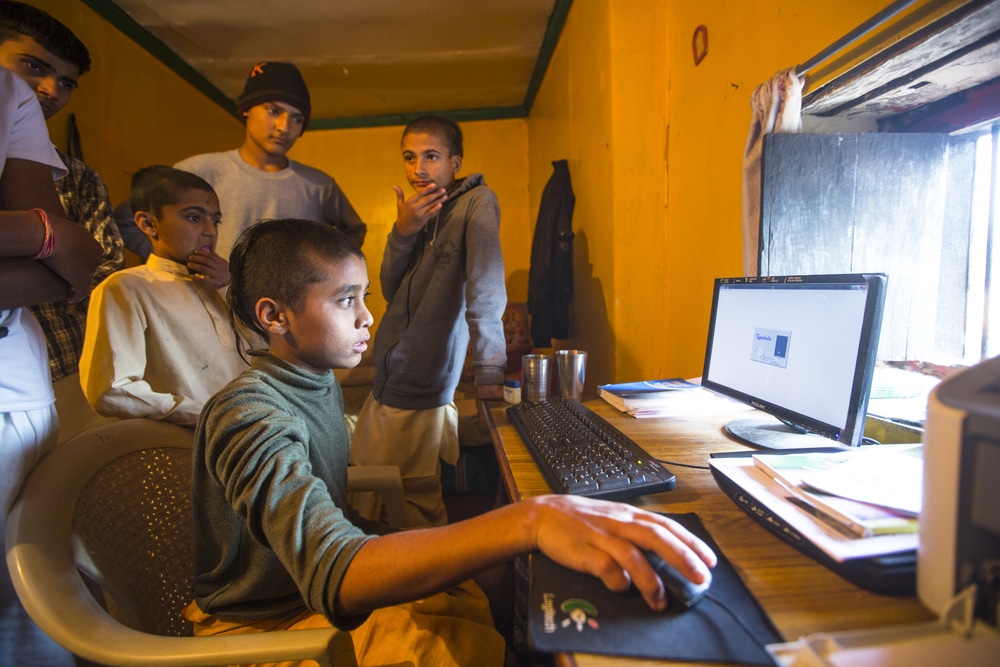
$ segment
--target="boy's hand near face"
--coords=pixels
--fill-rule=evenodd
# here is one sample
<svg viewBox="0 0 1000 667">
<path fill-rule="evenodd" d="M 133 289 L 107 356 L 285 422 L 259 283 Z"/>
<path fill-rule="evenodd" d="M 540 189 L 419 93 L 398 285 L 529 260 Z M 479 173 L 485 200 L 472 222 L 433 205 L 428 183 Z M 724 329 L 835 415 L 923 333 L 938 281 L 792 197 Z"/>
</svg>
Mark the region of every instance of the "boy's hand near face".
<svg viewBox="0 0 1000 667">
<path fill-rule="evenodd" d="M 208 286 L 215 289 L 219 289 L 228 285 L 232 281 L 228 262 L 212 250 L 202 249 L 197 249 L 188 258 L 187 267 L 194 282 Z"/>
<path fill-rule="evenodd" d="M 397 219 L 395 226 L 398 232 L 405 236 L 412 236 L 424 228 L 431 217 L 438 213 L 447 199 L 445 188 L 440 188 L 432 184 L 418 191 L 408 199 L 404 199 L 403 190 L 397 186 L 393 186 L 397 197 Z"/>
</svg>

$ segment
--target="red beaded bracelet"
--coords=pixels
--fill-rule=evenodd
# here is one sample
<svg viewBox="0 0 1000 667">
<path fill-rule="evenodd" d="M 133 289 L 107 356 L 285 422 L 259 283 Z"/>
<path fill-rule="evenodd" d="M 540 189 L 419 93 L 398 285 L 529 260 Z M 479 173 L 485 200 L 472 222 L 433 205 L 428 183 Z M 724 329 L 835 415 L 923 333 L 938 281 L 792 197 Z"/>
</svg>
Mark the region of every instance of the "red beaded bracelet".
<svg viewBox="0 0 1000 667">
<path fill-rule="evenodd" d="M 55 238 L 50 221 L 45 211 L 39 207 L 31 210 L 31 211 L 38 214 L 45 228 L 43 243 L 38 253 L 30 259 L 36 260 L 48 258 L 53 254 L 55 246 Z"/>
</svg>

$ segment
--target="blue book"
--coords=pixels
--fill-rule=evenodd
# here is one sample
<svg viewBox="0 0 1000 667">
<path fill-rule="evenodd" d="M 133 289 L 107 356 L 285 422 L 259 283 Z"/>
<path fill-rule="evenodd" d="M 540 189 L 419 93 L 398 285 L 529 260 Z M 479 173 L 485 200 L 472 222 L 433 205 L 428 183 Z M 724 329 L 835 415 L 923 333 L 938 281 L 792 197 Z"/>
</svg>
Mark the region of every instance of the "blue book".
<svg viewBox="0 0 1000 667">
<path fill-rule="evenodd" d="M 597 388 L 599 395 L 610 404 L 622 411 L 628 411 L 630 407 L 647 406 L 652 402 L 664 399 L 666 395 L 680 390 L 699 389 L 699 385 L 680 378 L 671 378 L 658 380 L 640 381 L 601 385 Z"/>
</svg>

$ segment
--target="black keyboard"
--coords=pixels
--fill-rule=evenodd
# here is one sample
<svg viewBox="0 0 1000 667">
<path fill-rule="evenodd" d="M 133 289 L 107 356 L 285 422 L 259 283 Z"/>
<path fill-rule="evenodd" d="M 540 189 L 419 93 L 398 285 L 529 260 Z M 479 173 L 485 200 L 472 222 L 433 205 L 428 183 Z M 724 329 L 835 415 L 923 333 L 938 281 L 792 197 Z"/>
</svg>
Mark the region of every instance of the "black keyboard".
<svg viewBox="0 0 1000 667">
<path fill-rule="evenodd" d="M 542 402 L 524 402 L 507 408 L 508 419 L 516 428 L 553 491 L 604 499 L 619 499 L 671 490 L 677 485 L 675 476 L 626 435 L 576 400 L 557 398 Z"/>
</svg>

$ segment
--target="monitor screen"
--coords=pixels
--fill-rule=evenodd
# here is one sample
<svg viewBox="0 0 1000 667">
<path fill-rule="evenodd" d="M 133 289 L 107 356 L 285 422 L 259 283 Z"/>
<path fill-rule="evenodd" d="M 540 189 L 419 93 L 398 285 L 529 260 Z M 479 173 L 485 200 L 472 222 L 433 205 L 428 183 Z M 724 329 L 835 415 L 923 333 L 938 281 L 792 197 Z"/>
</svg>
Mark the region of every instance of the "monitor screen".
<svg viewBox="0 0 1000 667">
<path fill-rule="evenodd" d="M 711 315 L 702 383 L 707 388 L 749 404 L 778 419 L 731 422 L 726 431 L 741 441 L 762 448 L 810 447 L 820 444 L 806 434 L 817 434 L 854 447 L 861 443 L 885 297 L 886 277 L 882 274 L 849 274 L 841 275 L 724 278 L 715 280 Z"/>
</svg>

